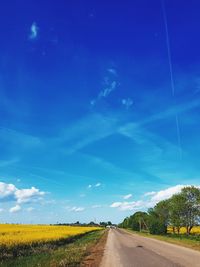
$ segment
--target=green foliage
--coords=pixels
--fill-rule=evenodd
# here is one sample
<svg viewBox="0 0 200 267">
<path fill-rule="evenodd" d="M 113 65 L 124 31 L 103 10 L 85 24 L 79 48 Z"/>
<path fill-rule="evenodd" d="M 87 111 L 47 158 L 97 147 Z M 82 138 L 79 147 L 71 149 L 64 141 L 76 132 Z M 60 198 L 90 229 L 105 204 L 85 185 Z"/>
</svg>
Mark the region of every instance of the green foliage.
<svg viewBox="0 0 200 267">
<path fill-rule="evenodd" d="M 161 201 L 156 204 L 154 208 L 149 209 L 147 213 L 139 211 L 130 216 L 125 218 L 124 221 L 118 226 L 125 228 L 130 228 L 136 231 L 140 231 L 144 229 L 144 228 L 148 228 L 151 234 L 167 234 L 167 227 L 170 225 L 179 232 L 180 228 L 185 225 L 187 232 L 188 236 L 194 226 L 199 224 L 200 220 L 200 189 L 193 186 L 189 186 L 182 189 L 180 193 L 174 195 L 169 199 Z"/>
<path fill-rule="evenodd" d="M 147 228 L 148 214 L 146 212 L 142 212 L 141 211 L 134 213 L 132 216 L 125 218 L 123 222 L 119 225 L 119 227 L 126 228 L 130 228 L 136 231 L 140 231 L 144 229 L 146 230 Z"/>
<path fill-rule="evenodd" d="M 200 189 L 193 186 L 191 187 L 186 187 L 182 189 L 181 194 L 183 198 L 184 212 L 182 216 L 183 223 L 186 227 L 187 231 L 187 234 L 190 234 L 190 232 L 193 226 L 194 226 L 199 222 L 200 216 Z"/>
<path fill-rule="evenodd" d="M 185 208 L 184 203 L 185 201 L 182 194 L 176 194 L 171 197 L 169 209 L 170 213 L 170 226 L 171 224 L 175 232 L 175 228 L 179 234 L 179 232 L 181 227 L 184 226 L 183 215 L 184 217 Z"/>
<path fill-rule="evenodd" d="M 100 222 L 100 226 L 105 227 L 107 226 L 111 226 L 112 224 L 112 222 L 110 221 L 106 222 Z"/>
<path fill-rule="evenodd" d="M 157 203 L 155 207 L 151 209 L 149 209 L 149 216 L 148 220 L 149 224 L 149 230 L 151 234 L 166 234 L 167 232 L 167 228 L 169 220 L 169 200 L 164 200 Z"/>
</svg>

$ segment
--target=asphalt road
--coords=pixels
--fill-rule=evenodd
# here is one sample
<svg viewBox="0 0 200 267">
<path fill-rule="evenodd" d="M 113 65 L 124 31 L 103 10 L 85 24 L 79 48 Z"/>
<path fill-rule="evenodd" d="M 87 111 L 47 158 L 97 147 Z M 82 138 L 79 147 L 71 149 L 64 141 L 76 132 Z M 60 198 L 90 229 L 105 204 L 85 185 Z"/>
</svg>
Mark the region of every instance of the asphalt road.
<svg viewBox="0 0 200 267">
<path fill-rule="evenodd" d="M 200 267 L 200 252 L 172 244 L 166 243 L 166 242 L 144 237 L 126 232 L 122 230 L 118 229 L 110 229 L 109 232 L 103 258 L 100 267 L 178 267 L 182 266 L 187 267 Z"/>
</svg>

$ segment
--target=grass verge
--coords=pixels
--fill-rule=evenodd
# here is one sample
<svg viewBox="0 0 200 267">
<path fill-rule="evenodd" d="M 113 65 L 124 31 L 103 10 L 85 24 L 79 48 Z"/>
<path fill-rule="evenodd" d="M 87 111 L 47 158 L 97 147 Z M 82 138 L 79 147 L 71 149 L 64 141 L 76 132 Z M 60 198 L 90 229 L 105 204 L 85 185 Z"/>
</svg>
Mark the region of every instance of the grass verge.
<svg viewBox="0 0 200 267">
<path fill-rule="evenodd" d="M 200 236 L 198 235 L 192 235 L 188 236 L 184 234 L 179 234 L 181 235 L 176 234 L 160 235 L 153 235 L 146 232 L 140 232 L 134 231 L 130 229 L 123 229 L 125 230 L 131 233 L 132 233 L 146 237 L 155 239 L 178 245 L 182 246 L 196 250 L 200 251 Z"/>
<path fill-rule="evenodd" d="M 21 256 L 11 260 L 2 260 L 0 264 L 1 267 L 37 267 L 64 267 L 68 266 L 73 267 L 80 266 L 82 261 L 90 252 L 91 247 L 95 245 L 99 241 L 103 234 L 105 230 L 99 230 L 92 232 L 88 233 L 76 240 L 72 243 L 59 246 L 60 247 L 50 247 L 44 251 L 43 250 L 39 251 L 35 254 L 27 256 Z"/>
</svg>

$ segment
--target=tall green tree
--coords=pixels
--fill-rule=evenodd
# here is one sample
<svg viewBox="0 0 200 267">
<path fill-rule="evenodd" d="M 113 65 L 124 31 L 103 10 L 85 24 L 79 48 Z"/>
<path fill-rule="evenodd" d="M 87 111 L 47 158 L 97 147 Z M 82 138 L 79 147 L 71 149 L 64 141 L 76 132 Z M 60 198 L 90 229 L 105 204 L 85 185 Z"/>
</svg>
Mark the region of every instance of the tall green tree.
<svg viewBox="0 0 200 267">
<path fill-rule="evenodd" d="M 200 217 L 200 189 L 196 187 L 192 186 L 190 187 L 186 187 L 182 189 L 180 194 L 181 194 L 183 198 L 184 212 L 182 216 L 183 221 L 183 225 L 186 227 L 187 233 L 189 235 L 193 227 L 199 223 Z"/>
<path fill-rule="evenodd" d="M 145 212 L 139 211 L 135 213 L 130 217 L 131 221 L 131 228 L 136 231 L 148 230 L 146 229 L 148 229 L 148 214 Z"/>
<path fill-rule="evenodd" d="M 176 229 L 179 235 L 180 232 L 180 229 L 183 225 L 184 227 L 184 220 L 183 220 L 185 212 L 185 199 L 183 195 L 179 193 L 172 196 L 169 203 L 169 209 L 170 217 L 169 215 L 170 220 L 170 224 L 173 228 L 173 229 L 174 234 Z"/>
<path fill-rule="evenodd" d="M 155 207 L 148 210 L 149 216 L 149 230 L 151 234 L 166 234 L 167 232 L 167 227 L 169 223 L 169 214 L 170 214 L 169 210 L 169 206 L 170 200 L 164 200 L 157 203 Z"/>
</svg>

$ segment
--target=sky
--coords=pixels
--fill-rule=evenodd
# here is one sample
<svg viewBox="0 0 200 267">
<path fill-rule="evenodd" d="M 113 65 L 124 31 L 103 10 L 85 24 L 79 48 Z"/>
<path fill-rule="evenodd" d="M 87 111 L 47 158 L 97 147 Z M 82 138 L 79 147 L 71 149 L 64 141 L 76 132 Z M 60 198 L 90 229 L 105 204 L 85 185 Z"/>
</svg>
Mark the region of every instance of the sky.
<svg viewBox="0 0 200 267">
<path fill-rule="evenodd" d="M 200 186 L 200 144 L 199 140 L 200 132 L 199 116 L 200 112 L 200 34 L 199 1 L 158 0 L 96 1 L 83 0 L 63 1 L 16 0 L 2 2 L 0 10 L 0 222 L 15 223 L 41 223 L 107 221 L 118 223 L 128 216 L 139 210 L 144 210 L 180 191 L 186 185 Z"/>
</svg>

